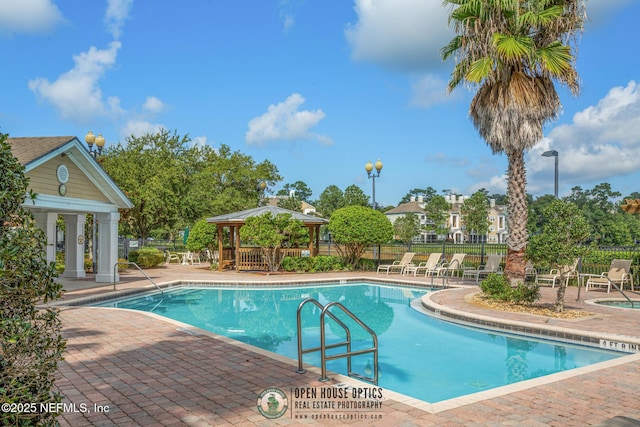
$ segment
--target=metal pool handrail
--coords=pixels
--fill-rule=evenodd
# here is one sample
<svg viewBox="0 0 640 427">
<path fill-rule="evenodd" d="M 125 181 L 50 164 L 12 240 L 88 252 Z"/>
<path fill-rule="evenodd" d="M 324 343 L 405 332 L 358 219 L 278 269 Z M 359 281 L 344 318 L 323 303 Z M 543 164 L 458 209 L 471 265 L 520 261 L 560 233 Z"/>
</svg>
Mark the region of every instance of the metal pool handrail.
<svg viewBox="0 0 640 427">
<path fill-rule="evenodd" d="M 320 350 L 321 356 L 321 367 L 322 371 L 320 381 L 328 381 L 326 365 L 327 360 L 331 360 L 347 357 L 347 372 L 349 376 L 370 382 L 376 385 L 378 384 L 378 341 L 376 333 L 339 302 L 332 302 L 323 306 L 316 300 L 312 298 L 308 298 L 301 302 L 297 310 L 298 355 L 298 373 L 304 373 L 302 357 L 302 354 Z M 306 303 L 312 303 L 322 310 L 320 316 L 320 347 L 315 347 L 307 349 L 302 349 L 302 343 L 301 310 Z M 373 342 L 373 347 L 361 350 L 351 351 L 351 334 L 349 328 L 332 313 L 329 309 L 334 306 L 340 309 L 366 331 L 371 335 Z M 351 356 L 373 353 L 374 357 L 373 369 L 374 377 L 369 377 L 355 373 L 351 371 Z M 327 315 L 337 323 L 345 330 L 347 341 L 326 345 L 325 323 L 325 317 Z M 346 346 L 346 352 L 333 355 L 327 355 L 325 350 L 342 346 Z"/>
<path fill-rule="evenodd" d="M 114 290 L 117 290 L 116 287 L 117 266 L 121 264 L 132 265 L 136 267 L 145 277 L 148 280 L 161 292 L 161 295 L 165 295 L 163 291 L 136 263 L 132 262 L 129 262 L 119 261 L 114 264 L 114 283 L 113 281 Z"/>
</svg>

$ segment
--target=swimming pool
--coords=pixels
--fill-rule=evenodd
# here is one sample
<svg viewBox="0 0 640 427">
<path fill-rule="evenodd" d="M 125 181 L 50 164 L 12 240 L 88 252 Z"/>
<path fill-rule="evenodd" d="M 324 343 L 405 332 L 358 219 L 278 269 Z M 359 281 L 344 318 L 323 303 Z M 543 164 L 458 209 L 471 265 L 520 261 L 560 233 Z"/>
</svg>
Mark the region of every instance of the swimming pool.
<svg viewBox="0 0 640 427">
<path fill-rule="evenodd" d="M 322 304 L 338 300 L 376 332 L 379 342 L 379 386 L 425 401 L 433 403 L 525 380 L 616 358 L 624 354 L 599 349 L 535 340 L 459 326 L 424 315 L 411 308 L 410 302 L 427 292 L 423 289 L 359 283 L 332 285 L 277 288 L 178 287 L 159 293 L 99 304 L 103 306 L 149 311 L 289 357 L 297 361 L 296 311 L 301 301 L 312 296 Z M 304 349 L 319 344 L 319 310 L 310 305 L 302 311 Z M 352 358 L 352 371 L 371 375 L 372 360 L 369 354 Z M 371 347 L 370 338 L 353 327 L 354 349 Z M 326 329 L 329 343 L 344 338 L 339 328 L 329 322 Z M 346 359 L 327 362 L 328 370 L 345 374 Z M 318 353 L 304 355 L 305 362 L 319 367 L 320 358 Z M 350 326 L 349 320 L 336 314 Z"/>
</svg>

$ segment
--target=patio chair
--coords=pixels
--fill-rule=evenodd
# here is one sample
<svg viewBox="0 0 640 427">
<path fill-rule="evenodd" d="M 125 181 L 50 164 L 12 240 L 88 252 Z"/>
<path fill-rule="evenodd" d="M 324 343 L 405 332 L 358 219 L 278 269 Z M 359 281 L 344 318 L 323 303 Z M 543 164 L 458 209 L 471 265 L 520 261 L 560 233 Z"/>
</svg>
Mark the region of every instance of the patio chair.
<svg viewBox="0 0 640 427">
<path fill-rule="evenodd" d="M 463 269 L 463 279 L 466 277 L 474 277 L 477 283 L 481 277 L 486 276 L 492 273 L 502 274 L 502 269 L 500 265 L 503 257 L 502 255 L 489 255 L 485 264 L 478 267 L 478 269 Z"/>
<path fill-rule="evenodd" d="M 427 261 L 425 262 L 420 262 L 417 266 L 412 264 L 407 265 L 403 270 L 403 274 L 407 275 L 411 273 L 415 276 L 420 273 L 424 272 L 425 277 L 436 273 L 441 261 L 442 255 L 441 251 L 436 253 L 431 253 Z"/>
<path fill-rule="evenodd" d="M 191 251 L 187 252 L 186 259 L 189 264 L 194 265 L 196 264 L 199 265 L 201 264 L 200 256 L 198 252 L 189 252 Z"/>
<path fill-rule="evenodd" d="M 405 267 L 410 264 L 415 254 L 416 253 L 410 252 L 406 252 L 403 256 L 401 260 L 395 261 L 391 264 L 382 265 L 378 266 L 377 271 L 377 275 L 381 271 L 386 271 L 387 276 L 391 272 L 397 272 L 401 274 L 403 273 Z"/>
<path fill-rule="evenodd" d="M 632 260 L 625 260 L 613 259 L 610 268 L 608 272 L 603 272 L 601 276 L 591 277 L 587 281 L 585 290 L 588 291 L 590 286 L 594 287 L 607 287 L 607 293 L 609 293 L 612 285 L 615 285 L 622 289 L 626 283 L 630 284 L 631 290 L 634 291 L 633 279 L 631 273 L 630 274 Z"/>
<path fill-rule="evenodd" d="M 181 259 L 179 255 L 175 253 L 171 253 L 169 250 L 165 251 L 165 261 L 168 265 L 169 264 L 173 261 L 176 261 L 177 263 L 181 263 Z"/>
<path fill-rule="evenodd" d="M 466 255 L 465 253 L 457 253 L 452 256 L 451 261 L 442 263 L 437 269 L 437 276 L 445 276 L 447 275 L 452 276 L 458 272 L 463 270 L 463 261 Z"/>
<path fill-rule="evenodd" d="M 564 284 L 568 285 L 568 281 L 572 278 L 578 278 L 578 273 L 577 269 L 579 258 L 576 258 L 572 264 L 565 265 L 558 268 L 554 268 L 549 271 L 549 273 L 540 274 L 536 274 L 535 283 L 539 285 L 544 284 L 551 284 L 551 287 L 554 288 L 557 281 L 558 285 L 563 277 L 567 283 Z"/>
</svg>

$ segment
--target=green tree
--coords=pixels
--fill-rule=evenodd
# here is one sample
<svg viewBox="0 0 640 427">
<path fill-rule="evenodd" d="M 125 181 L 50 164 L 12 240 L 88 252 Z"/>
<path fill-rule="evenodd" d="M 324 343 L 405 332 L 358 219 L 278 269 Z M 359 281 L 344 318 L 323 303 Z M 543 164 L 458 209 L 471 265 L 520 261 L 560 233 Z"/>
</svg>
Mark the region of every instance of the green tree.
<svg viewBox="0 0 640 427">
<path fill-rule="evenodd" d="M 291 193 L 291 191 L 294 191 L 295 195 L 299 200 L 307 202 L 311 199 L 312 193 L 311 189 L 307 185 L 307 184 L 301 181 L 297 181 L 292 184 L 288 183 L 283 186 L 276 194 L 278 196 L 289 196 Z"/>
<path fill-rule="evenodd" d="M 248 243 L 258 245 L 261 249 L 270 272 L 278 271 L 283 258 L 281 252 L 282 247 L 291 247 L 300 245 L 305 241 L 305 237 L 308 237 L 307 232 L 301 221 L 293 219 L 291 214 L 280 214 L 273 216 L 269 211 L 264 214 L 259 216 L 249 217 L 245 220 L 245 225 L 240 228 L 240 236 L 242 240 Z"/>
<path fill-rule="evenodd" d="M 55 425 L 58 413 L 40 410 L 40 405 L 61 402 L 61 395 L 53 389 L 56 371 L 66 343 L 60 334 L 61 327 L 57 308 L 38 308 L 37 304 L 57 299 L 61 296 L 61 285 L 54 282 L 56 274 L 53 264 L 46 263 L 46 238 L 43 232 L 36 228 L 32 215 L 21 207 L 26 199 L 28 180 L 24 175 L 24 168 L 12 154 L 6 135 L 0 133 L 0 168 L 2 175 L 0 182 L 0 403 L 37 404 L 37 411 L 0 411 L 0 425 Z"/>
<path fill-rule="evenodd" d="M 543 213 L 545 220 L 541 233 L 531 237 L 526 252 L 526 257 L 534 263 L 548 265 L 558 269 L 564 265 L 573 264 L 575 259 L 585 255 L 588 247 L 580 245 L 590 234 L 589 223 L 576 205 L 562 200 L 555 200 L 546 207 Z M 564 298 L 566 287 L 566 280 L 560 280 L 555 306 L 555 312 L 561 312 L 564 308 Z"/>
<path fill-rule="evenodd" d="M 337 210 L 333 213 L 327 226 L 332 235 L 333 241 L 337 244 L 336 249 L 343 260 L 345 264 L 355 267 L 366 249 L 370 245 L 386 243 L 392 239 L 393 235 L 393 227 L 391 223 L 385 215 L 368 207 L 360 206 L 348 206 Z"/>
<path fill-rule="evenodd" d="M 171 229 L 178 228 L 180 220 L 180 207 L 184 199 L 184 189 L 188 187 L 186 172 L 182 160 L 185 156 L 189 139 L 162 129 L 158 134 L 147 134 L 140 138 L 128 137 L 126 143 L 109 146 L 100 160 L 103 167 L 134 204 L 133 208 L 122 212 L 121 222 L 128 225 L 127 233 L 143 239 L 150 235 L 151 230 L 164 227 Z"/>
<path fill-rule="evenodd" d="M 344 191 L 344 206 L 369 206 L 369 197 L 365 194 L 361 188 L 356 185 L 351 185 L 346 187 Z"/>
<path fill-rule="evenodd" d="M 289 210 L 298 212 L 302 212 L 302 201 L 295 194 L 290 196 L 279 199 L 276 206 Z"/>
<path fill-rule="evenodd" d="M 462 220 L 464 224 L 472 242 L 477 242 L 481 236 L 486 236 L 488 232 L 490 224 L 488 216 L 489 202 L 486 194 L 486 190 L 482 189 L 475 192 L 470 198 L 466 199 L 461 209 Z"/>
<path fill-rule="evenodd" d="M 423 202 L 428 203 L 431 199 L 431 198 L 437 194 L 437 191 L 433 188 L 429 186 L 425 189 L 415 188 L 411 190 L 400 200 L 400 204 L 407 203 L 411 201 L 411 197 L 416 197 L 423 196 Z"/>
<path fill-rule="evenodd" d="M 316 203 L 316 208 L 319 213 L 325 218 L 330 218 L 334 211 L 345 206 L 344 195 L 341 189 L 335 185 L 329 185 L 320 195 L 318 200 Z"/>
<path fill-rule="evenodd" d="M 432 224 L 427 224 L 427 229 L 435 232 L 439 235 L 446 235 L 448 230 L 446 224 L 449 214 L 450 205 L 443 196 L 437 194 L 432 196 L 430 200 L 426 203 L 424 208 L 426 215 L 432 222 Z"/>
<path fill-rule="evenodd" d="M 396 219 L 393 225 L 395 235 L 399 240 L 408 245 L 408 251 L 411 251 L 411 245 L 414 237 L 418 236 L 421 230 L 420 221 L 417 215 L 413 213 L 408 213 Z"/>
<path fill-rule="evenodd" d="M 252 158 L 223 145 L 217 151 L 208 146 L 192 146 L 189 136 L 180 136 L 164 129 L 155 134 L 127 138 L 126 143 L 110 146 L 100 160 L 104 168 L 134 204 L 134 208 L 123 212 L 121 224 L 125 224 L 124 234 L 131 234 L 144 239 L 154 230 L 165 230 L 173 238 L 179 230 L 201 218 L 254 207 L 258 204 L 259 193 L 257 185 L 261 182 L 271 186 L 281 179 L 275 166 L 267 161 L 256 164 Z"/>
<path fill-rule="evenodd" d="M 557 199 L 552 195 L 543 195 L 534 200 L 528 204 L 529 211 L 528 218 L 528 229 L 530 235 L 537 234 L 541 232 L 545 217 L 543 213 L 546 208 Z"/>
<path fill-rule="evenodd" d="M 196 222 L 190 230 L 187 238 L 186 245 L 186 250 L 197 252 L 207 249 L 213 253 L 217 250 L 216 246 L 218 240 L 216 224 L 209 223 L 204 219 Z"/>
<path fill-rule="evenodd" d="M 574 95 L 580 91 L 579 77 L 575 69 L 575 52 L 577 45 L 577 36 L 586 17 L 584 0 L 517 1 L 513 0 L 444 0 L 444 4 L 451 5 L 449 20 L 457 34 L 442 50 L 443 59 L 453 58 L 457 61 L 449 83 L 450 91 L 464 82 L 479 88 L 470 105 L 469 114 L 478 132 L 495 153 L 505 153 L 508 160 L 508 249 L 505 273 L 511 283 L 524 281 L 526 265 L 524 254 L 528 239 L 527 229 L 526 178 L 524 152 L 542 140 L 544 126 L 558 115 L 562 106 L 553 81 L 567 86 Z"/>
<path fill-rule="evenodd" d="M 580 187 L 573 187 L 571 194 L 565 199 L 574 204 L 580 209 L 587 219 L 591 227 L 592 233 L 591 240 L 601 245 L 617 245 L 624 244 L 624 233 L 613 233 L 614 228 L 619 227 L 622 223 L 620 218 L 616 218 L 621 212 L 618 206 L 615 202 L 622 194 L 612 190 L 610 184 L 606 183 L 597 184 L 592 190 L 584 190 Z"/>
</svg>

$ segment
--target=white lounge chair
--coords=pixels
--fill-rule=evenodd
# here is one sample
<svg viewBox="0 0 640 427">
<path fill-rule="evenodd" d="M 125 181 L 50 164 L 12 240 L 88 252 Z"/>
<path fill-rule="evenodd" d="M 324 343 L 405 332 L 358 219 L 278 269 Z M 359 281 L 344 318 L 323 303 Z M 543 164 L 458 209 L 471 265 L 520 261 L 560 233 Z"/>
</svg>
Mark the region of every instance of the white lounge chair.
<svg viewBox="0 0 640 427">
<path fill-rule="evenodd" d="M 542 274 L 536 274 L 535 281 L 536 284 L 551 284 L 551 287 L 554 288 L 556 283 L 560 284 L 560 280 L 565 279 L 567 286 L 568 282 L 571 278 L 577 278 L 578 276 L 577 268 L 579 260 L 577 257 L 572 264 L 561 266 L 560 268 L 552 269 L 548 273 Z"/>
<path fill-rule="evenodd" d="M 467 269 L 463 270 L 463 279 L 466 277 L 474 277 L 477 283 L 481 277 L 486 276 L 492 273 L 502 274 L 502 270 L 500 264 L 502 260 L 503 256 L 501 255 L 489 255 L 485 264 L 484 265 L 480 265 L 478 269 Z"/>
<path fill-rule="evenodd" d="M 411 273 L 415 276 L 419 273 L 424 272 L 425 277 L 436 273 L 440 263 L 442 257 L 442 253 L 438 252 L 439 253 L 431 253 L 427 261 L 419 263 L 417 266 L 412 264 L 405 267 L 403 271 L 403 274 L 407 275 Z"/>
<path fill-rule="evenodd" d="M 166 252 L 165 250 L 165 261 L 168 265 L 169 264 L 173 261 L 180 263 L 181 261 L 181 259 L 179 255 L 175 253 L 173 253 L 167 250 Z"/>
<path fill-rule="evenodd" d="M 608 272 L 604 272 L 598 277 L 590 277 L 586 284 L 586 291 L 588 291 L 590 286 L 593 287 L 607 287 L 607 293 L 609 293 L 613 284 L 622 289 L 626 283 L 630 284 L 631 290 L 634 291 L 633 279 L 630 272 L 632 260 L 612 260 L 611 266 Z"/>
<path fill-rule="evenodd" d="M 380 271 L 386 271 L 387 276 L 391 272 L 397 272 L 401 274 L 403 273 L 405 267 L 410 264 L 415 254 L 416 253 L 410 252 L 406 252 L 403 256 L 401 260 L 395 261 L 391 264 L 383 265 L 378 266 L 377 273 L 380 273 Z"/>
<path fill-rule="evenodd" d="M 437 276 L 452 276 L 458 272 L 463 270 L 463 261 L 466 255 L 465 253 L 457 253 L 452 256 L 451 261 L 442 263 L 437 269 Z"/>
</svg>

